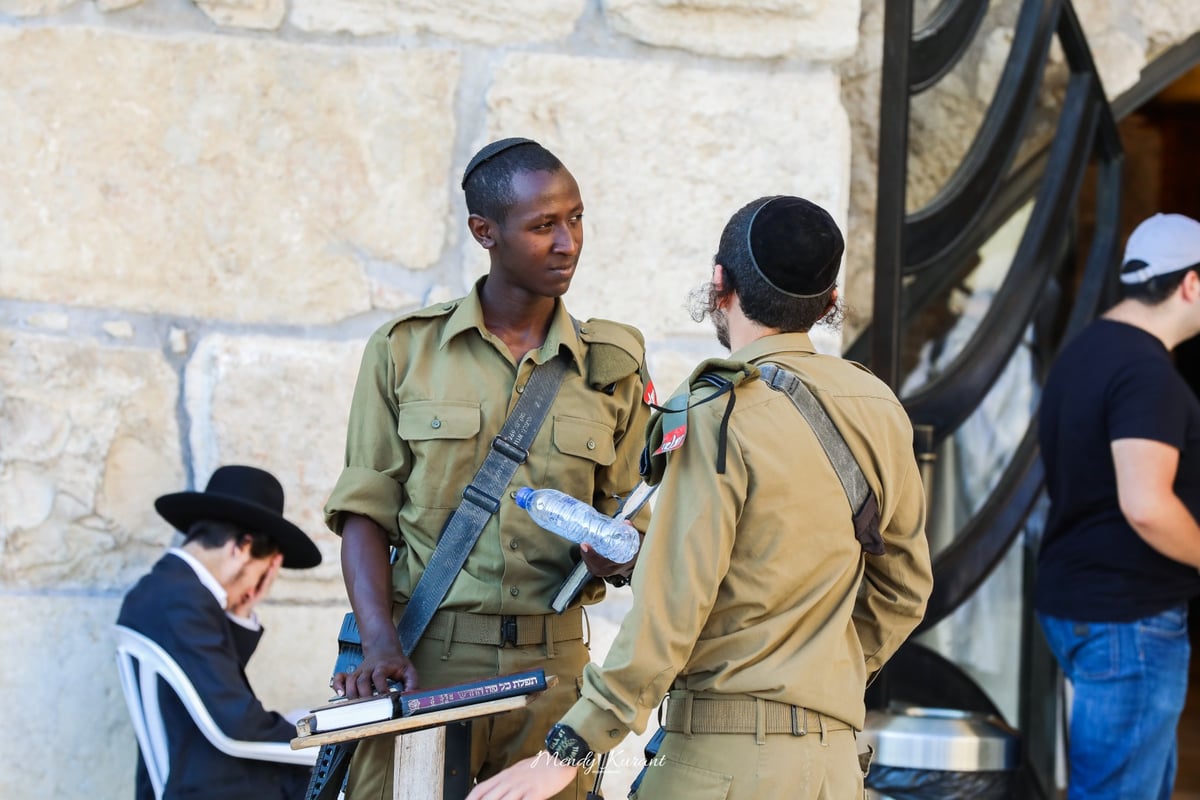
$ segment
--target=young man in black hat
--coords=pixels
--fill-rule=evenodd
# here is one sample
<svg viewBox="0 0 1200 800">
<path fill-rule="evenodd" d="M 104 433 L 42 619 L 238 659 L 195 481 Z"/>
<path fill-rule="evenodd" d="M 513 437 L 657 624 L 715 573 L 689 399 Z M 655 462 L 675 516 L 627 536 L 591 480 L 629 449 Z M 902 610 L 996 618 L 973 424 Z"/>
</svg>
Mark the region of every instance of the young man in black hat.
<svg viewBox="0 0 1200 800">
<path fill-rule="evenodd" d="M 921 619 L 933 583 L 924 526 L 924 494 L 913 452 L 911 422 L 893 393 L 860 365 L 816 352 L 806 331 L 835 308 L 843 239 L 834 221 L 822 208 L 797 197 L 764 197 L 734 214 L 722 233 L 711 284 L 695 295 L 694 317 L 712 316 L 719 342 L 733 350 L 730 358 L 705 361 L 650 424 L 648 482 L 659 482 L 658 500 L 633 577 L 634 601 L 602 668 L 586 668 L 581 698 L 549 732 L 546 751 L 475 787 L 469 800 L 544 799 L 632 730 L 641 732 L 663 695 L 668 695 L 662 744 L 630 796 L 663 800 L 760 800 L 846 800 L 864 795 L 854 732 L 864 727 L 864 688 Z M 774 389 L 778 366 L 806 384 L 844 439 L 877 503 L 877 518 L 860 540 L 847 493 L 815 432 L 787 393 Z"/>
<path fill-rule="evenodd" d="M 485 776 L 538 751 L 550 724 L 578 698 L 577 679 L 588 659 L 581 606 L 602 599 L 604 582 L 595 578 L 560 616 L 552 610 L 552 600 L 580 557 L 579 547 L 539 527 L 512 499 L 520 486 L 554 487 L 611 514 L 638 482 L 637 464 L 649 411 L 642 334 L 628 326 L 601 319 L 574 321 L 563 301 L 579 263 L 583 242 L 583 203 L 577 182 L 559 159 L 535 141 L 513 137 L 488 144 L 471 159 L 462 178 L 471 236 L 489 255 L 490 270 L 465 297 L 403 315 L 377 330 L 366 344 L 349 418 L 345 467 L 325 507 L 328 527 L 341 535 L 343 576 L 361 635 L 364 661 L 352 674 L 334 676 L 334 689 L 354 698 L 388 690 L 390 680 L 407 687 L 447 685 L 540 666 L 559 683 L 528 707 L 473 722 L 470 776 Z M 351 800 L 385 800 L 392 796 L 392 744 L 379 737 L 356 745 L 346 793 Z M 478 491 L 477 469 L 500 458 L 516 471 L 498 488 Z M 557 393 L 536 401 L 545 418 L 536 427 L 524 405 L 540 395 L 538 378 L 562 366 Z M 586 551 L 581 555 L 594 575 L 611 576 L 626 568 Z M 441 535 L 448 518 L 476 520 L 476 526 L 454 526 L 455 535 Z M 408 624 L 420 608 L 432 615 L 424 631 Z M 583 799 L 583 781 L 563 791 L 561 800 Z M 500 431 L 526 443 L 513 449 Z M 521 425 L 505 426 L 511 412 Z"/>
<path fill-rule="evenodd" d="M 235 740 L 288 742 L 296 735 L 295 726 L 281 715 L 264 709 L 243 672 L 263 633 L 253 607 L 267 595 L 280 567 L 303 569 L 318 566 L 322 556 L 306 534 L 283 517 L 284 497 L 282 487 L 270 473 L 248 466 L 222 466 L 214 472 L 204 492 L 179 492 L 158 497 L 155 506 L 160 515 L 186 536 L 183 544 L 170 550 L 126 595 L 117 622 L 144 634 L 165 649 L 187 675 L 220 729 Z M 173 692 L 164 688 L 160 693 L 161 711 L 167 735 L 171 761 L 163 798 L 204 797 L 252 800 L 294 800 L 305 795 L 310 769 L 297 766 L 230 757 L 211 746 Z M 154 795 L 145 766 L 138 756 L 137 800 L 152 800 Z"/>
<path fill-rule="evenodd" d="M 1187 697 L 1189 668 L 1188 601 L 1200 594 L 1200 402 L 1172 362 L 1171 349 L 1200 332 L 1200 222 L 1179 214 L 1157 214 L 1139 224 L 1127 241 L 1120 277 L 1123 298 L 1066 345 L 1048 374 L 1039 409 L 1039 436 L 1050 506 L 1039 557 L 1034 604 L 1049 645 L 1074 689 L 1070 727 L 1068 799 L 1135 798 L 1170 800 L 1177 761 L 1176 728 Z"/>
</svg>

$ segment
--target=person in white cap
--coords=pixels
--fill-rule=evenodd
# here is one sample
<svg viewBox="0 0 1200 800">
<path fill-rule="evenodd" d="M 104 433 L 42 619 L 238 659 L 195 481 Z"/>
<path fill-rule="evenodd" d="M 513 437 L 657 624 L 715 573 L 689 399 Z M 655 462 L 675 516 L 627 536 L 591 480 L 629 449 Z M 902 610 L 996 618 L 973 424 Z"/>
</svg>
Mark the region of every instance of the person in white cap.
<svg viewBox="0 0 1200 800">
<path fill-rule="evenodd" d="M 1034 604 L 1049 646 L 1074 689 L 1069 736 L 1069 799 L 1171 798 L 1176 768 L 1176 729 L 1186 698 L 1190 652 L 1187 629 L 1187 601 L 1200 593 L 1200 404 L 1172 362 L 1171 349 L 1200 331 L 1200 222 L 1178 214 L 1157 214 L 1141 223 L 1128 239 L 1120 276 L 1122 299 L 1068 343 L 1050 370 L 1039 409 L 1039 437 L 1051 507 L 1040 551 Z"/>
</svg>

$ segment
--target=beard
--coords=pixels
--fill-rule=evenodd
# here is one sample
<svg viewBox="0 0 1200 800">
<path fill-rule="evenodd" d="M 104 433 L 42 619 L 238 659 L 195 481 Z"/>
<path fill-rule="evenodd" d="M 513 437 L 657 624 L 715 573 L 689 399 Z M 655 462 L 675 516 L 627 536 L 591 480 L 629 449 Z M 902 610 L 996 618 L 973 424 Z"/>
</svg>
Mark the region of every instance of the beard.
<svg viewBox="0 0 1200 800">
<path fill-rule="evenodd" d="M 730 349 L 730 343 L 728 313 L 722 309 L 714 309 L 710 314 L 718 342 L 726 349 Z"/>
</svg>

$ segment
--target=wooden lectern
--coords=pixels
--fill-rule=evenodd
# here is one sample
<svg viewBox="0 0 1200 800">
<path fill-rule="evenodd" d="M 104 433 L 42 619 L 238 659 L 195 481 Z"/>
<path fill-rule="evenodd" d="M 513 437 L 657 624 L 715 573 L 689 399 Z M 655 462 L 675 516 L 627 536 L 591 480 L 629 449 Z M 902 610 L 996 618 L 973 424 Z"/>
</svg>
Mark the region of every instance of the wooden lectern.
<svg viewBox="0 0 1200 800">
<path fill-rule="evenodd" d="M 394 785 L 393 800 L 460 800 L 444 797 L 444 778 L 447 725 L 521 708 L 538 698 L 545 690 L 536 692 L 437 711 L 296 737 L 290 743 L 291 749 L 301 749 L 391 734 L 395 736 Z M 557 677 L 549 674 L 546 678 L 546 690 L 557 684 Z"/>
</svg>

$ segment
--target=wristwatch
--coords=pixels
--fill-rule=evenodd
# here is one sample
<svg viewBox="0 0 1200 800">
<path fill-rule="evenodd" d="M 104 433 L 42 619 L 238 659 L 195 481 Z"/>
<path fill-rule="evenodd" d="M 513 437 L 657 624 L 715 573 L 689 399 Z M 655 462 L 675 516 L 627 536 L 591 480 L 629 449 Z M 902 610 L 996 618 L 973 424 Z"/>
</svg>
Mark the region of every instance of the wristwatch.
<svg viewBox="0 0 1200 800">
<path fill-rule="evenodd" d="M 557 722 L 550 730 L 545 741 L 547 751 L 561 761 L 568 764 L 578 766 L 587 764 L 595 757 L 586 741 L 575 732 L 570 726 Z"/>
</svg>

